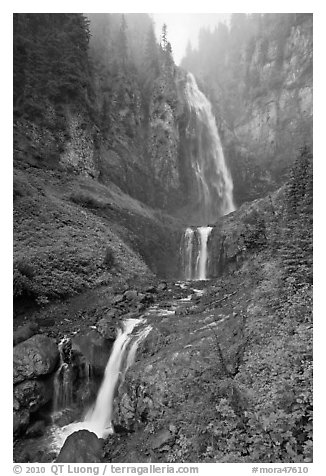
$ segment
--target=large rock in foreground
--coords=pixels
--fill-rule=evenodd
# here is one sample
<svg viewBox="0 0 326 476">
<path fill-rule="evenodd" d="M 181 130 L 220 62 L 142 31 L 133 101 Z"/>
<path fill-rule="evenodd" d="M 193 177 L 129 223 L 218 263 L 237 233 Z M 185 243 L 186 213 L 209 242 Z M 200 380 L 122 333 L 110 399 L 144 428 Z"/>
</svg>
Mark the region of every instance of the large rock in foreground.
<svg viewBox="0 0 326 476">
<path fill-rule="evenodd" d="M 13 356 L 14 367 L 13 372 L 14 384 L 21 382 L 27 379 L 32 379 L 41 376 L 49 374 L 55 369 L 59 356 L 58 348 L 54 340 L 44 335 L 40 335 L 38 334 L 23 342 L 14 347 Z"/>
<path fill-rule="evenodd" d="M 14 346 L 28 339 L 37 333 L 38 329 L 38 324 L 35 322 L 30 322 L 18 328 L 13 334 L 13 344 Z"/>
<path fill-rule="evenodd" d="M 26 429 L 30 420 L 30 414 L 35 412 L 51 400 L 53 393 L 53 389 L 51 377 L 46 380 L 27 380 L 14 386 L 13 397 L 13 429 L 15 436 Z"/>
<path fill-rule="evenodd" d="M 71 434 L 66 440 L 62 448 L 56 461 L 58 463 L 100 463 L 102 455 L 102 443 L 95 434 L 86 430 L 81 430 Z"/>
</svg>

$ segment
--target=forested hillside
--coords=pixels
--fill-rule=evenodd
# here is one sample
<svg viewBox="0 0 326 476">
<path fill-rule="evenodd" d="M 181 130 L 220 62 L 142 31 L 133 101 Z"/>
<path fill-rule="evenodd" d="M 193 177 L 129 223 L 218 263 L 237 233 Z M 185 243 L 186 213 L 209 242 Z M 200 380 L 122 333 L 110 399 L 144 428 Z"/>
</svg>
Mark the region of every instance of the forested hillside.
<svg viewBox="0 0 326 476">
<path fill-rule="evenodd" d="M 160 130 L 160 123 L 147 128 L 152 108 L 168 107 L 166 101 L 174 102 L 175 88 L 169 89 L 169 82 L 175 72 L 168 45 L 164 51 L 156 42 L 151 21 L 146 14 L 131 16 L 129 29 L 123 15 L 92 15 L 92 37 L 88 18 L 80 14 L 14 14 L 14 206 L 15 226 L 14 296 L 22 303 L 26 299 L 44 302 L 108 282 L 117 276 L 126 277 L 150 272 L 146 264 L 154 271 L 166 276 L 175 272 L 178 231 L 178 223 L 160 212 L 147 208 L 144 203 L 165 206 L 168 196 L 163 189 L 170 186 L 167 181 L 156 181 L 152 164 L 166 159 L 166 153 L 173 154 L 169 142 L 161 144 L 152 129 Z M 149 147 L 153 150 L 154 160 L 149 161 L 147 151 Z M 162 92 L 158 103 L 156 99 L 159 87 Z M 142 204 L 130 197 L 141 199 Z M 169 162 L 166 167 L 169 174 Z"/>
</svg>

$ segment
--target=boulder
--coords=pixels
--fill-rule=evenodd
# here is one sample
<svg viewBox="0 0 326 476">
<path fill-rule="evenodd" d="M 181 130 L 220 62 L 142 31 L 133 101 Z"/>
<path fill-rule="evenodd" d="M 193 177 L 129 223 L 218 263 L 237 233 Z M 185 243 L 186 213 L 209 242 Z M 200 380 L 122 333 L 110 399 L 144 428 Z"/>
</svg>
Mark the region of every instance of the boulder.
<svg viewBox="0 0 326 476">
<path fill-rule="evenodd" d="M 150 446 L 152 450 L 156 450 L 161 451 L 165 448 L 164 447 L 173 445 L 173 444 L 175 440 L 175 436 L 168 430 L 167 429 L 163 429 L 152 436 L 150 440 Z"/>
<path fill-rule="evenodd" d="M 53 387 L 49 379 L 45 381 L 41 380 L 26 380 L 14 386 L 13 394 L 14 396 L 14 410 L 28 409 L 30 412 L 34 412 L 51 400 L 53 392 Z"/>
<path fill-rule="evenodd" d="M 21 342 L 22 342 L 28 339 L 34 335 L 35 335 L 38 330 L 38 324 L 35 322 L 30 322 L 20 327 L 15 331 L 13 333 L 13 344 L 14 346 Z"/>
<path fill-rule="evenodd" d="M 112 300 L 112 304 L 115 305 L 121 303 L 124 299 L 124 295 L 120 294 L 117 295 L 116 294 Z"/>
<path fill-rule="evenodd" d="M 14 408 L 13 417 L 13 431 L 14 435 L 18 435 L 27 428 L 28 424 L 29 424 L 30 414 L 28 409 L 15 410 Z"/>
<path fill-rule="evenodd" d="M 191 306 L 191 307 L 188 312 L 190 313 L 188 314 L 199 314 L 205 312 L 206 308 L 206 306 L 204 304 L 200 303 L 196 306 Z"/>
<path fill-rule="evenodd" d="M 178 316 L 187 315 L 189 312 L 189 308 L 187 307 L 180 307 L 175 310 L 175 315 Z"/>
<path fill-rule="evenodd" d="M 168 287 L 166 282 L 161 282 L 157 287 L 157 291 L 160 292 L 165 291 L 167 288 Z"/>
<path fill-rule="evenodd" d="M 16 345 L 13 352 L 13 372 L 14 384 L 24 381 L 24 380 L 34 378 L 52 373 L 58 361 L 59 353 L 55 340 L 43 335 L 38 334 Z"/>
<path fill-rule="evenodd" d="M 139 298 L 139 302 L 145 304 L 150 304 L 154 303 L 155 300 L 153 294 L 149 293 L 143 294 L 144 293 L 139 293 L 138 298 Z"/>
<path fill-rule="evenodd" d="M 138 296 L 138 294 L 136 290 L 129 290 L 124 293 L 125 300 L 126 299 L 128 301 L 132 301 L 137 300 Z"/>
<path fill-rule="evenodd" d="M 56 460 L 56 463 L 100 463 L 102 455 L 102 443 L 94 433 L 87 430 L 82 430 L 75 432 L 68 436 Z"/>
<path fill-rule="evenodd" d="M 13 395 L 13 425 L 14 435 L 18 435 L 26 429 L 29 423 L 31 413 L 37 412 L 42 407 L 51 400 L 53 393 L 52 379 L 50 378 L 46 380 L 27 380 L 14 386 Z"/>
<path fill-rule="evenodd" d="M 116 337 L 116 326 L 112 323 L 111 319 L 103 318 L 97 323 L 97 327 L 96 325 L 98 331 L 104 338 L 109 340 L 114 341 Z"/>
<path fill-rule="evenodd" d="M 150 286 L 148 287 L 144 290 L 146 294 L 147 293 L 157 293 L 157 288 L 156 290 L 155 286 Z"/>
<path fill-rule="evenodd" d="M 118 317 L 120 313 L 119 313 L 118 309 L 112 308 L 114 309 L 110 309 L 105 315 L 106 319 L 114 319 Z"/>
</svg>

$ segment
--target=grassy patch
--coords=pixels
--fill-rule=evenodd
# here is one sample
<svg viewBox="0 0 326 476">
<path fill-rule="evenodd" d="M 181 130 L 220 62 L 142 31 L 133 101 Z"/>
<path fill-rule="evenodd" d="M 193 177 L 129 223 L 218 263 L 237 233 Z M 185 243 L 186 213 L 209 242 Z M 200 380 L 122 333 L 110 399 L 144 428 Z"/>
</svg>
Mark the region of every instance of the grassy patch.
<svg viewBox="0 0 326 476">
<path fill-rule="evenodd" d="M 15 202 L 14 219 L 14 297 L 24 296 L 56 298 L 76 293 L 86 288 L 90 288 L 110 282 L 119 275 L 127 277 L 146 274 L 148 270 L 141 258 L 112 230 L 111 223 L 100 218 L 89 211 L 66 200 L 64 195 L 53 188 L 54 180 L 47 186 L 47 178 L 51 179 L 50 172 L 37 171 L 33 173 L 16 172 L 21 190 L 28 189 L 29 193 L 20 193 Z M 85 203 L 90 204 L 88 198 Z M 110 260 L 108 254 L 110 248 Z"/>
</svg>

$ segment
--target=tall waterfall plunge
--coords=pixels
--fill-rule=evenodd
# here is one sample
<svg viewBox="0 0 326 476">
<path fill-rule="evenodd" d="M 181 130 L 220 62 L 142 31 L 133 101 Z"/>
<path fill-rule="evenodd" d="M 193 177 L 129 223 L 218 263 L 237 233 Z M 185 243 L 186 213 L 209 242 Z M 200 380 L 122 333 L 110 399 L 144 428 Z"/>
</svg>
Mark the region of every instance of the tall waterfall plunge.
<svg viewBox="0 0 326 476">
<path fill-rule="evenodd" d="M 235 210 L 235 206 L 233 200 L 233 183 L 231 175 L 226 165 L 222 146 L 212 109 L 211 104 L 204 94 L 199 90 L 195 79 L 192 74 L 188 73 L 185 91 L 186 99 L 190 112 L 190 118 L 188 122 L 186 133 L 188 145 L 189 158 L 196 182 L 197 192 L 197 224 L 204 225 L 215 222 L 218 217 L 225 215 Z"/>
<path fill-rule="evenodd" d="M 197 203 L 194 218 L 198 225 L 204 225 L 214 223 L 218 217 L 225 215 L 235 210 L 233 198 L 233 183 L 231 175 L 226 165 L 221 142 L 210 102 L 203 93 L 199 90 L 194 76 L 188 72 L 185 93 L 190 112 L 190 117 L 186 132 L 190 162 L 194 174 L 197 191 Z M 207 226 L 199 226 L 195 228 L 187 228 L 182 242 L 182 253 L 184 276 L 186 280 L 195 279 L 203 280 L 207 278 L 207 263 L 209 254 L 207 248 L 208 238 L 212 228 Z"/>
</svg>

